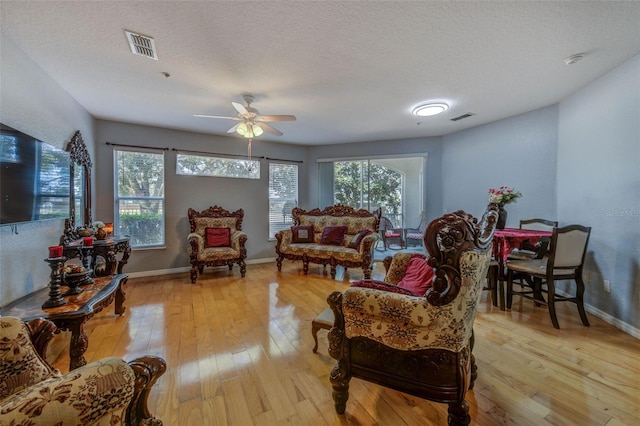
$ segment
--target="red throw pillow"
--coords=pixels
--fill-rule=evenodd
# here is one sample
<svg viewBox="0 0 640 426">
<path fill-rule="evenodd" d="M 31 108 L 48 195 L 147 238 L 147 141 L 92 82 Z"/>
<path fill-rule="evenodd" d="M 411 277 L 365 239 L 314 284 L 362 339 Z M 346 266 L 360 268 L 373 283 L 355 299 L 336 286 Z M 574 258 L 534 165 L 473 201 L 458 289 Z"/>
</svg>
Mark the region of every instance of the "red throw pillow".
<svg viewBox="0 0 640 426">
<path fill-rule="evenodd" d="M 423 295 L 422 294 L 418 294 L 408 289 L 404 288 L 382 281 L 375 280 L 369 279 L 364 279 L 366 280 L 361 280 L 351 283 L 351 287 L 358 287 L 369 288 L 384 291 L 418 297 Z"/>
<path fill-rule="evenodd" d="M 292 236 L 292 243 L 314 243 L 314 225 L 309 225 L 307 226 L 291 226 Z"/>
<path fill-rule="evenodd" d="M 427 264 L 427 260 L 419 256 L 415 256 L 410 259 L 409 264 L 406 269 L 404 277 L 398 282 L 398 286 L 412 291 L 420 295 L 424 295 L 428 289 L 432 286 L 432 281 L 435 275 L 435 272 L 432 267 Z"/>
<path fill-rule="evenodd" d="M 350 242 L 348 245 L 348 248 L 359 250 L 363 239 L 368 235 L 372 233 L 372 231 L 367 229 L 368 230 L 362 230 L 358 232 Z"/>
<path fill-rule="evenodd" d="M 327 245 L 342 245 L 344 240 L 344 236 L 347 230 L 347 226 L 330 226 L 324 228 L 321 239 L 320 244 Z"/>
<path fill-rule="evenodd" d="M 231 231 L 230 228 L 210 228 L 206 227 L 205 230 L 205 248 L 214 247 L 230 247 L 230 235 Z"/>
</svg>

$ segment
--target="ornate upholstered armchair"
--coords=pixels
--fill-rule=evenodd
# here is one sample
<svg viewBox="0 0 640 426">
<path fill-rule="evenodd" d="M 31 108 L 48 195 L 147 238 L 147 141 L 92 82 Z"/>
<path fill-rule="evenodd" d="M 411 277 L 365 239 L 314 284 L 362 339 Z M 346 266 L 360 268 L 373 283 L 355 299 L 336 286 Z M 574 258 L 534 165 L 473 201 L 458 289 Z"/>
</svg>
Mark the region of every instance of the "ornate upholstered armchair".
<svg viewBox="0 0 640 426">
<path fill-rule="evenodd" d="M 56 331 L 56 326 L 48 320 L 38 319 L 25 323 L 16 317 L 0 317 L 0 425 L 122 425 L 162 425 L 161 421 L 151 416 L 147 408 L 147 398 L 152 386 L 166 370 L 166 364 L 161 358 L 150 356 L 142 357 L 128 363 L 118 358 L 110 357 L 81 367 L 63 375 L 44 360 L 44 354 L 48 343 Z"/>
<path fill-rule="evenodd" d="M 242 223 L 245 211 L 241 209 L 231 212 L 219 206 L 213 206 L 200 212 L 189 207 L 188 211 L 188 217 L 190 225 L 190 233 L 188 237 L 188 251 L 191 265 L 190 278 L 192 283 L 196 283 L 198 272 L 202 274 L 205 266 L 221 266 L 228 265 L 230 272 L 236 262 L 240 267 L 241 277 L 245 276 L 246 270 L 245 259 L 247 255 L 245 244 L 248 236 L 242 231 Z"/>
<path fill-rule="evenodd" d="M 431 222 L 427 229 L 424 242 L 430 257 L 428 263 L 435 271 L 435 278 L 424 296 L 412 296 L 374 288 L 352 287 L 343 292 L 334 292 L 327 299 L 334 314 L 335 322 L 329 333 L 329 354 L 338 361 L 330 375 L 336 411 L 341 415 L 345 411 L 351 377 L 356 377 L 430 400 L 448 403 L 449 425 L 466 425 L 470 423 L 469 406 L 465 399 L 466 390 L 472 388 L 476 373 L 475 361 L 472 354 L 473 340 L 472 326 L 491 255 L 491 243 L 498 213 L 497 205 L 491 204 L 480 221 L 461 211 L 448 214 Z M 385 280 L 395 285 L 403 275 L 402 264 L 408 265 L 410 257 L 404 253 L 397 253 Z M 404 262 L 395 262 L 397 256 L 405 256 Z"/>
</svg>

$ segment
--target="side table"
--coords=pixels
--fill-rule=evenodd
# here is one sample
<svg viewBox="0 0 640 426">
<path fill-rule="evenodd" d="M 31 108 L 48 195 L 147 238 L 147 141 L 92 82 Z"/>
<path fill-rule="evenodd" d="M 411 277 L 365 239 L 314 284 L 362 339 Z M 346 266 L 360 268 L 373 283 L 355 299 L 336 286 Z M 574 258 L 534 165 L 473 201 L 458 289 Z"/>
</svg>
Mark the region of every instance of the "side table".
<svg viewBox="0 0 640 426">
<path fill-rule="evenodd" d="M 82 258 L 84 266 L 93 270 L 96 276 L 107 276 L 115 274 L 122 274 L 123 268 L 127 263 L 131 253 L 130 238 L 114 236 L 102 240 L 94 239 L 92 247 L 83 248 L 82 244 L 82 240 L 76 240 L 64 246 L 63 251 L 64 256 L 69 259 L 76 258 Z M 104 269 L 97 261 L 99 256 L 104 259 Z M 122 254 L 120 260 L 117 259 L 118 252 Z"/>
<path fill-rule="evenodd" d="M 81 287 L 85 290 L 80 294 L 65 296 L 66 305 L 43 309 L 42 304 L 48 299 L 48 287 L 42 289 L 23 297 L 0 309 L 0 316 L 15 316 L 27 321 L 37 318 L 44 318 L 50 320 L 61 330 L 67 330 L 71 332 L 71 338 L 69 350 L 70 362 L 70 371 L 86 364 L 84 354 L 88 347 L 88 337 L 84 331 L 84 325 L 89 319 L 109 305 L 115 300 L 115 314 L 122 315 L 127 310 L 124 306 L 125 294 L 123 287 L 129 277 L 123 273 L 113 276 L 94 278 L 94 284 Z M 63 292 L 68 288 L 64 285 L 60 287 Z"/>
</svg>

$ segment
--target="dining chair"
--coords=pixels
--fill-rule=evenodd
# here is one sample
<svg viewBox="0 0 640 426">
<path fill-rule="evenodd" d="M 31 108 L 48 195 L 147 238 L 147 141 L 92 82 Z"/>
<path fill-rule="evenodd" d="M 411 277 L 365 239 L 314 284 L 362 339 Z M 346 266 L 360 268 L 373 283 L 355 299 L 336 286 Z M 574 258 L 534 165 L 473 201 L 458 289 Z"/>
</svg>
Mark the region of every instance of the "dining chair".
<svg viewBox="0 0 640 426">
<path fill-rule="evenodd" d="M 582 275 L 584 261 L 591 229 L 580 225 L 571 225 L 563 227 L 554 227 L 548 256 L 541 259 L 519 260 L 508 260 L 506 265 L 507 269 L 507 296 L 506 305 L 509 310 L 512 305 L 513 295 L 518 294 L 535 302 L 537 307 L 542 303 L 547 305 L 553 326 L 557 329 L 559 328 L 555 307 L 556 302 L 570 301 L 576 304 L 583 324 L 589 327 L 589 323 L 584 307 L 583 298 L 585 287 Z M 575 296 L 556 294 L 555 280 L 574 280 L 576 284 Z M 522 274 L 532 278 L 529 280 L 522 280 L 518 283 L 522 291 L 514 291 L 513 287 L 515 274 Z M 546 302 L 542 293 L 547 293 Z"/>
</svg>

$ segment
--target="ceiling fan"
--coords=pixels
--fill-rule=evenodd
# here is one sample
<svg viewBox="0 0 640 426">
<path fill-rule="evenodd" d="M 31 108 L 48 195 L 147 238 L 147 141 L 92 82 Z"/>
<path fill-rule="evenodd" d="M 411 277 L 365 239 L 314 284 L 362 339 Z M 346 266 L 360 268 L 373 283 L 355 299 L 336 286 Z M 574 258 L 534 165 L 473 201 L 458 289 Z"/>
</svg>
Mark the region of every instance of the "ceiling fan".
<svg viewBox="0 0 640 426">
<path fill-rule="evenodd" d="M 265 131 L 274 135 L 279 136 L 284 134 L 267 123 L 270 122 L 295 121 L 296 117 L 293 115 L 260 115 L 259 111 L 250 105 L 254 100 L 253 96 L 249 94 L 244 94 L 243 98 L 246 103 L 246 106 L 236 102 L 231 103 L 238 113 L 237 117 L 219 116 L 196 114 L 193 116 L 198 117 L 235 120 L 239 122 L 228 130 L 227 133 L 232 133 L 236 132 L 242 136 L 250 139 L 262 135 Z"/>
</svg>

